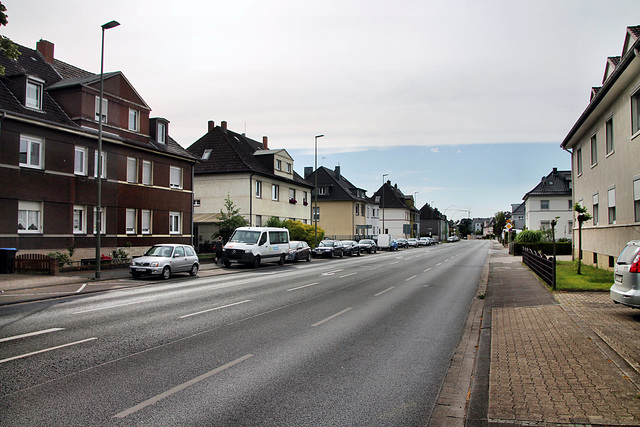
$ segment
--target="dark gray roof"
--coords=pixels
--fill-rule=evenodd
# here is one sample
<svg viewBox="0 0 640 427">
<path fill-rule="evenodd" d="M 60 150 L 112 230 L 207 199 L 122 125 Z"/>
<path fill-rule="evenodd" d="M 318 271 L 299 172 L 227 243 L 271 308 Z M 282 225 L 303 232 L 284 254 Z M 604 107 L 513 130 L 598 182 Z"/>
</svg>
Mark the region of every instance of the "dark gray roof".
<svg viewBox="0 0 640 427">
<path fill-rule="evenodd" d="M 542 178 L 541 182 L 524 196 L 522 200 L 525 200 L 531 196 L 572 196 L 571 175 L 571 171 L 558 171 L 555 167 L 550 174 Z"/>
</svg>

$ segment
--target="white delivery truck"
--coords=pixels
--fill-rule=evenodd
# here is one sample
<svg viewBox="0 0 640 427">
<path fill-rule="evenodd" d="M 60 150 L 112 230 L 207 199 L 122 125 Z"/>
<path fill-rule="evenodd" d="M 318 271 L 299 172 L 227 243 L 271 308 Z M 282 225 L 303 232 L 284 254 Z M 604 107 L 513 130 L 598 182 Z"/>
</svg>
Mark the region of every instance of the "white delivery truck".
<svg viewBox="0 0 640 427">
<path fill-rule="evenodd" d="M 393 236 L 390 234 L 379 234 L 378 237 L 377 243 L 378 249 L 383 250 L 393 250 L 397 249 L 397 245 L 394 249 L 392 242 L 393 242 Z"/>
<path fill-rule="evenodd" d="M 234 232 L 222 251 L 222 260 L 225 267 L 229 267 L 233 263 L 241 263 L 251 265 L 256 268 L 263 262 L 273 261 L 283 265 L 289 250 L 289 231 L 285 228 L 263 227 L 239 227 Z"/>
</svg>

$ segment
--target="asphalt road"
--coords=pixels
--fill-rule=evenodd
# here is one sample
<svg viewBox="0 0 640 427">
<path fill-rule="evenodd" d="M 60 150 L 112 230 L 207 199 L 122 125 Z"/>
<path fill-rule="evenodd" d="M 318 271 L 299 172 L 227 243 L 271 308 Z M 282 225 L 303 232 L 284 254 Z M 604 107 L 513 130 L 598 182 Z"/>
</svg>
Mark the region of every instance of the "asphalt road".
<svg viewBox="0 0 640 427">
<path fill-rule="evenodd" d="M 461 333 L 490 247 L 490 241 L 470 241 L 402 251 L 244 271 L 231 275 L 197 278 L 180 277 L 148 286 L 0 308 L 0 425 L 149 425 L 406 426 L 427 424 Z"/>
</svg>

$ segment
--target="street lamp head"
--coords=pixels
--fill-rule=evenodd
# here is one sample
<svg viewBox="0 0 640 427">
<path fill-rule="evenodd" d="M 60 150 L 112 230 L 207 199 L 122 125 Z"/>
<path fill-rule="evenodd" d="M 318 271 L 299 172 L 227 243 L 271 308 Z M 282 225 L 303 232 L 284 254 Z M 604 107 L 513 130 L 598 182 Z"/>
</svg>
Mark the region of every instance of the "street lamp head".
<svg viewBox="0 0 640 427">
<path fill-rule="evenodd" d="M 106 30 L 120 25 L 121 24 L 114 20 L 111 21 L 101 26 L 103 30 Z"/>
<path fill-rule="evenodd" d="M 324 136 L 324 134 L 320 134 L 322 135 L 316 135 L 315 138 L 325 137 Z"/>
</svg>

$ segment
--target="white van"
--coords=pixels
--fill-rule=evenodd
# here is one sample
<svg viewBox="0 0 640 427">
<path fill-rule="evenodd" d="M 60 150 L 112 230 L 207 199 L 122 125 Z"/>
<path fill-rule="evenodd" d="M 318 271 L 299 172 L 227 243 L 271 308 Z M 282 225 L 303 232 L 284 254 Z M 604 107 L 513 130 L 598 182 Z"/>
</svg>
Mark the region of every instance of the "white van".
<svg viewBox="0 0 640 427">
<path fill-rule="evenodd" d="M 223 247 L 222 260 L 225 267 L 229 267 L 233 263 L 241 263 L 251 265 L 255 268 L 259 267 L 262 262 L 274 261 L 281 265 L 285 263 L 284 262 L 289 250 L 289 231 L 285 228 L 261 227 L 239 227 L 234 232 L 227 244 Z"/>
</svg>

